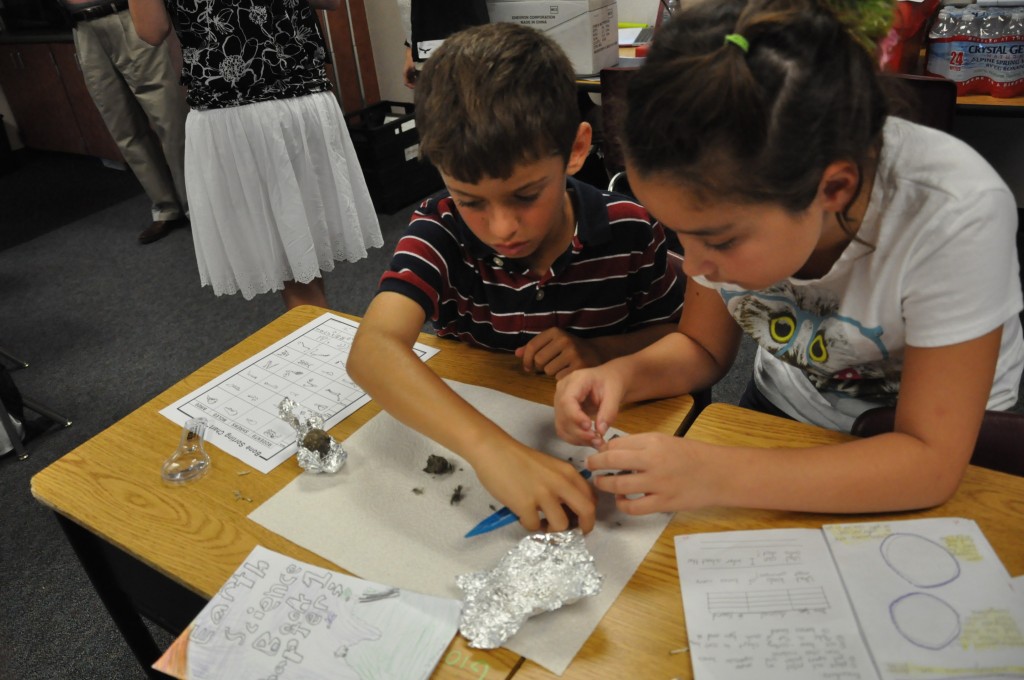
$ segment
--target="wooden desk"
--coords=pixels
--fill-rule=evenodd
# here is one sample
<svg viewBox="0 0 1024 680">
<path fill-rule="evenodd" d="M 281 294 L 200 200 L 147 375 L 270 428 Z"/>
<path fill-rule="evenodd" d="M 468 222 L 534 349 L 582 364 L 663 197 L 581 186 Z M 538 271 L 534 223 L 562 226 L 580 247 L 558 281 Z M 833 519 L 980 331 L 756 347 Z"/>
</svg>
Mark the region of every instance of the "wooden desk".
<svg viewBox="0 0 1024 680">
<path fill-rule="evenodd" d="M 147 670 L 160 652 L 138 617 L 139 611 L 173 631 L 182 630 L 257 544 L 326 568 L 339 569 L 336 565 L 248 520 L 247 514 L 303 472 L 292 459 L 269 474 L 238 474 L 252 469 L 208 443 L 213 468 L 200 482 L 179 488 L 163 484 L 159 468 L 177 445 L 181 427 L 159 414 L 160 410 L 323 313 L 322 308 L 304 307 L 290 311 L 35 475 L 30 486 L 37 500 L 54 510 L 95 586 L 143 668 Z M 550 405 L 555 385 L 553 378 L 525 375 L 514 356 L 474 349 L 462 344 L 421 334 L 419 341 L 442 349 L 428 364 L 444 377 L 483 386 Z M 462 637 L 457 635 L 434 676 L 439 678 L 480 677 L 480 663 L 489 666 L 488 678 L 506 677 L 520 660 L 519 655 L 501 649 L 489 652 L 469 649 Z M 624 411 L 616 426 L 625 430 L 674 432 L 693 406 L 688 395 Z M 380 411 L 372 401 L 330 431 L 342 441 Z M 236 499 L 236 490 L 253 502 Z"/>
<path fill-rule="evenodd" d="M 1015 117 L 1024 116 L 1024 96 L 1008 98 L 998 98 L 987 95 L 966 95 L 957 97 L 956 104 L 957 113 Z"/>
<path fill-rule="evenodd" d="M 970 466 L 956 496 L 943 506 L 931 510 L 883 515 L 832 515 L 721 508 L 677 513 L 637 573 L 565 673 L 564 680 L 640 677 L 692 679 L 692 669 L 688 653 L 669 654 L 687 645 L 673 539 L 674 535 L 717 531 L 820 526 L 827 523 L 956 516 L 975 520 L 1012 575 L 1024 574 L 1024 543 L 1021 539 L 1021 529 L 1024 525 L 1024 478 Z M 716 402 L 704 409 L 684 436 L 714 444 L 754 446 L 763 448 L 798 447 L 843 442 L 850 436 Z M 515 680 L 556 677 L 528 660 L 514 676 Z"/>
</svg>

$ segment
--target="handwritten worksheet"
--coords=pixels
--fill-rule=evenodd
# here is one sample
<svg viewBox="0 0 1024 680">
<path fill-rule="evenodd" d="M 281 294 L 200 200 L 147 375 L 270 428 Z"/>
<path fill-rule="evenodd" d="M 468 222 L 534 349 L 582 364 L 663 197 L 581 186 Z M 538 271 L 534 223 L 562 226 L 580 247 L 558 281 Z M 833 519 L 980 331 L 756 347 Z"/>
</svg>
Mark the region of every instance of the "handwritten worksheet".
<svg viewBox="0 0 1024 680">
<path fill-rule="evenodd" d="M 327 679 L 372 680 L 383 678 L 417 679 L 429 677 L 457 630 L 462 604 L 459 600 L 434 597 L 375 583 L 317 567 L 257 546 L 174 644 L 153 667 L 181 680 L 221 680 L 227 678 Z"/>
<path fill-rule="evenodd" d="M 695 679 L 776 680 L 864 680 L 878 678 L 821 531 L 814 529 L 751 530 L 675 536 L 675 542 L 689 647 Z"/>
<path fill-rule="evenodd" d="M 1024 598 L 1012 587 L 1009 575 L 974 522 L 954 517 L 874 523 L 825 525 L 822 529 L 790 529 L 726 532 L 677 536 L 675 541 L 690 650 L 696 680 L 724 678 L 781 678 L 917 680 L 960 678 L 1024 678 Z"/>
<path fill-rule="evenodd" d="M 349 378 L 346 368 L 350 347 L 359 323 L 331 313 L 325 313 L 272 345 L 165 408 L 160 413 L 181 426 L 191 418 L 203 417 L 207 419 L 206 440 L 265 474 L 295 453 L 297 449 L 295 430 L 278 416 L 278 406 L 285 396 L 324 419 L 324 429 L 329 429 L 367 403 L 370 397 Z M 439 350 L 417 342 L 412 349 L 425 362 Z"/>
</svg>

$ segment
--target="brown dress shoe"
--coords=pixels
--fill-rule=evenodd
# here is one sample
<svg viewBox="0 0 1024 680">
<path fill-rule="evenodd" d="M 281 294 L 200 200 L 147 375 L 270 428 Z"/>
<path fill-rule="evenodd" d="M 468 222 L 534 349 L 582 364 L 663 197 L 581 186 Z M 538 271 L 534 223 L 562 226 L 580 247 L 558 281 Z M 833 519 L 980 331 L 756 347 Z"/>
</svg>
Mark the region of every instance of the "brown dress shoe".
<svg viewBox="0 0 1024 680">
<path fill-rule="evenodd" d="M 147 244 L 158 240 L 165 237 L 174 229 L 188 223 L 184 218 L 179 218 L 172 220 L 167 220 L 155 221 L 138 235 L 138 240 L 140 244 Z"/>
</svg>

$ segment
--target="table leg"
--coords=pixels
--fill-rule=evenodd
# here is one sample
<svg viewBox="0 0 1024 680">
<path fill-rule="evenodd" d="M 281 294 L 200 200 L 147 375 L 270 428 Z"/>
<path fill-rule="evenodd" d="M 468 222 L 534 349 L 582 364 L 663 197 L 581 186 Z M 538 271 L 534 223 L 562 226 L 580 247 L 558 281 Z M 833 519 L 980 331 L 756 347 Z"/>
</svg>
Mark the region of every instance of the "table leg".
<svg viewBox="0 0 1024 680">
<path fill-rule="evenodd" d="M 147 677 L 156 680 L 170 677 L 153 669 L 149 666 L 158 659 L 161 653 L 129 596 L 119 586 L 103 556 L 103 540 L 55 512 L 58 521 L 96 591 Z"/>
</svg>

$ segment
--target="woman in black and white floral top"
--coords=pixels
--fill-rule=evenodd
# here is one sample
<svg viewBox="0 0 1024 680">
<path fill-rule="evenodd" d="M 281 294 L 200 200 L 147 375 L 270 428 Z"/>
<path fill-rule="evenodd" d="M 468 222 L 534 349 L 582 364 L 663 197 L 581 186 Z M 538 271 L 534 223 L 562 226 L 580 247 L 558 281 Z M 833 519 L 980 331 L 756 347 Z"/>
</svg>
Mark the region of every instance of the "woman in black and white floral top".
<svg viewBox="0 0 1024 680">
<path fill-rule="evenodd" d="M 336 9 L 340 0 L 130 0 L 131 14 L 140 38 L 157 45 L 174 29 L 183 47 L 182 82 L 187 86 L 190 111 L 186 125 L 186 187 L 190 197 L 194 241 L 201 281 L 218 295 L 239 292 L 246 298 L 281 289 L 287 308 L 306 303 L 327 307 L 321 272 L 332 270 L 336 260 L 354 261 L 366 257 L 366 249 L 383 245 L 376 215 L 339 106 L 325 75 L 326 50 L 313 9 Z"/>
</svg>

